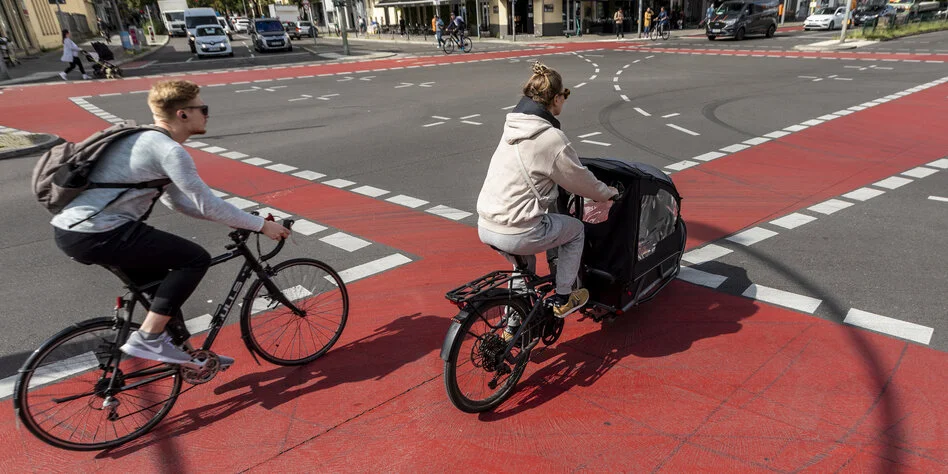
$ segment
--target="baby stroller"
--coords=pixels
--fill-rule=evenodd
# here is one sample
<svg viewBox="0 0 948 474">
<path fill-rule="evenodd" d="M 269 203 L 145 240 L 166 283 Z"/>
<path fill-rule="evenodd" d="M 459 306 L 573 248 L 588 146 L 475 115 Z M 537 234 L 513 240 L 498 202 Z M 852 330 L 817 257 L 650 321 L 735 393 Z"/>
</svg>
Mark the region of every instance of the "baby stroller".
<svg viewBox="0 0 948 474">
<path fill-rule="evenodd" d="M 122 77 L 122 70 L 108 61 L 114 60 L 114 55 L 109 47 L 101 42 L 92 42 L 95 52 L 84 52 L 87 59 L 92 65 L 93 78 L 102 78 L 113 79 Z"/>
</svg>

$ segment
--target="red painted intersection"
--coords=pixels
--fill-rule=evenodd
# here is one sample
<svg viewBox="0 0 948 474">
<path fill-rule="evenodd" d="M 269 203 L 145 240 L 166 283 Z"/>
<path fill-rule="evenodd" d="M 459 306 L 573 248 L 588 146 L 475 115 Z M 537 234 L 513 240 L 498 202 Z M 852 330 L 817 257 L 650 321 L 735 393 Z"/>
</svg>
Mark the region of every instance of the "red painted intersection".
<svg viewBox="0 0 948 474">
<path fill-rule="evenodd" d="M 438 351 L 454 307 L 443 300 L 444 290 L 501 266 L 503 261 L 479 242 L 473 228 L 407 208 L 194 150 L 202 174 L 212 186 L 417 256 L 416 262 L 350 285 L 351 317 L 342 339 L 326 357 L 309 366 L 295 369 L 253 365 L 232 326 L 219 337 L 220 352 L 239 355 L 238 365 L 209 384 L 186 393 L 154 433 L 124 447 L 104 453 L 70 453 L 47 447 L 16 426 L 9 400 L 0 404 L 0 460 L 6 471 L 107 470 L 307 472 L 588 470 L 593 471 L 897 471 L 941 472 L 948 463 L 948 419 L 938 407 L 948 406 L 946 359 L 943 353 L 787 310 L 679 282 L 631 316 L 605 326 L 586 321 L 571 321 L 559 343 L 534 357 L 517 393 L 494 413 L 477 416 L 458 413 L 445 398 Z M 948 121 L 948 86 L 942 85 L 819 125 L 676 174 L 691 232 L 689 249 L 946 155 L 948 139 L 938 128 Z M 66 87 L 33 88 L 32 104 L 18 90 L 0 95 L 0 115 L 5 125 L 78 139 L 103 125 L 66 100 Z M 147 79 L 69 87 L 69 96 L 145 89 Z M 207 83 L 300 74 L 278 70 L 188 77 Z M 887 127 L 905 127 L 874 144 L 857 131 L 884 121 Z M 366 64 L 347 64 L 312 70 L 355 71 Z"/>
</svg>

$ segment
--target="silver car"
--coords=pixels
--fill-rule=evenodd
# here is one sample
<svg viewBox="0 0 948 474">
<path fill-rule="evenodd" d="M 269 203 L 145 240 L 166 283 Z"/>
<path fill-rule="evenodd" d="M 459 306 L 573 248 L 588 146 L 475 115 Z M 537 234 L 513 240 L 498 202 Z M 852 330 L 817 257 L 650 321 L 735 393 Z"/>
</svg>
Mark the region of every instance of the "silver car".
<svg viewBox="0 0 948 474">
<path fill-rule="evenodd" d="M 251 25 L 251 38 L 255 50 L 259 52 L 280 50 L 285 51 L 292 51 L 292 46 L 289 35 L 285 30 L 283 24 L 277 19 L 255 19 Z"/>
</svg>

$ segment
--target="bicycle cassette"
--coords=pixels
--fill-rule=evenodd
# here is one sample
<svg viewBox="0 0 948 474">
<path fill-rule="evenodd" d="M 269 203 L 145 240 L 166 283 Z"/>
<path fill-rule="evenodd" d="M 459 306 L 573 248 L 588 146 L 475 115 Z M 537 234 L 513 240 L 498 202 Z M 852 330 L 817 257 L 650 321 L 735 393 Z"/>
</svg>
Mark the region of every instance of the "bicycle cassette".
<svg viewBox="0 0 948 474">
<path fill-rule="evenodd" d="M 191 351 L 192 359 L 204 362 L 203 367 L 197 369 L 181 365 L 181 372 L 183 380 L 188 383 L 194 385 L 203 384 L 208 382 L 214 378 L 220 370 L 220 361 L 217 355 L 211 351 L 203 350 L 196 350 Z"/>
</svg>

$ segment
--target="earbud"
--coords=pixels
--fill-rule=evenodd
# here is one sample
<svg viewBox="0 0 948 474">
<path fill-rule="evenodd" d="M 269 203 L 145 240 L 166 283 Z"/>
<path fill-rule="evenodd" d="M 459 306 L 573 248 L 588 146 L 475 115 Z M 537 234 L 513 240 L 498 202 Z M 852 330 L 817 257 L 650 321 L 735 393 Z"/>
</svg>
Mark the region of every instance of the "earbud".
<svg viewBox="0 0 948 474">
<path fill-rule="evenodd" d="M 183 113 L 181 115 L 182 120 L 183 119 L 187 119 L 187 114 Z"/>
</svg>

